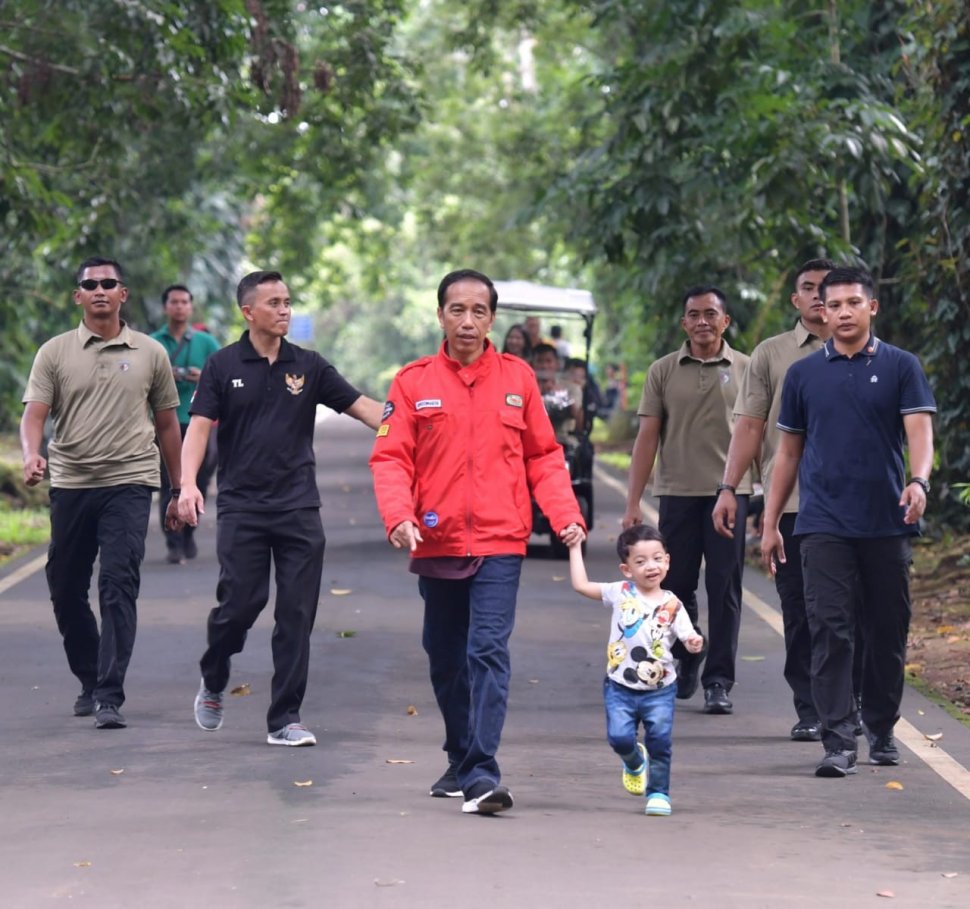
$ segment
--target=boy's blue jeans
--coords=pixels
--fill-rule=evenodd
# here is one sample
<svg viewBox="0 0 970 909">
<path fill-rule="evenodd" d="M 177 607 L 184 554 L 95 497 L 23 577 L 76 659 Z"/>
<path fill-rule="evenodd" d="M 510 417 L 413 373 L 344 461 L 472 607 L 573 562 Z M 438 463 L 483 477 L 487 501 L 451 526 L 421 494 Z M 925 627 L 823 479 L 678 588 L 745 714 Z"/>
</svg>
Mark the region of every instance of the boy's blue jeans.
<svg viewBox="0 0 970 909">
<path fill-rule="evenodd" d="M 647 794 L 658 793 L 669 794 L 672 747 L 672 732 L 676 692 L 676 685 L 670 685 L 660 689 L 643 691 L 631 689 L 606 678 L 604 682 L 604 697 L 608 742 L 615 752 L 625 760 L 636 754 L 638 724 L 642 722 L 644 729 L 644 741 L 649 758 Z"/>
</svg>

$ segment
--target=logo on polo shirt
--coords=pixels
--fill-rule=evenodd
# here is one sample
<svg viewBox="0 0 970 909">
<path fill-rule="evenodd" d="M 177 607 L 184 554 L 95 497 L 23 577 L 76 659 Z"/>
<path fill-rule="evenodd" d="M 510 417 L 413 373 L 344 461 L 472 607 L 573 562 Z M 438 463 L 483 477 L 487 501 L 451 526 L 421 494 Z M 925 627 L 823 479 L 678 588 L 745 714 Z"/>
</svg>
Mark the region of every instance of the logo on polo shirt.
<svg viewBox="0 0 970 909">
<path fill-rule="evenodd" d="M 384 404 L 381 420 L 385 421 L 394 413 L 395 407 L 394 403 L 389 400 Z"/>
<path fill-rule="evenodd" d="M 517 394 L 510 394 L 505 395 L 505 403 L 509 406 L 520 408 L 523 408 L 523 399 L 521 395 Z"/>
<path fill-rule="evenodd" d="M 877 375 L 873 375 L 870 379 L 870 383 L 877 383 L 878 381 L 878 377 Z"/>
<path fill-rule="evenodd" d="M 303 391 L 305 382 L 305 376 L 301 375 L 299 376 L 288 374 L 285 374 L 285 381 L 288 392 L 295 396 L 300 394 Z"/>
<path fill-rule="evenodd" d="M 231 380 L 232 384 L 232 387 L 237 388 L 241 388 L 245 386 L 242 379 L 235 378 Z"/>
<path fill-rule="evenodd" d="M 433 528 L 437 526 L 439 522 L 439 517 L 437 513 L 433 511 L 427 511 L 423 517 L 423 523 L 429 528 Z"/>
<path fill-rule="evenodd" d="M 425 399 L 416 402 L 415 406 L 415 410 L 419 411 L 424 409 L 433 408 L 442 408 L 442 403 L 441 399 Z"/>
</svg>

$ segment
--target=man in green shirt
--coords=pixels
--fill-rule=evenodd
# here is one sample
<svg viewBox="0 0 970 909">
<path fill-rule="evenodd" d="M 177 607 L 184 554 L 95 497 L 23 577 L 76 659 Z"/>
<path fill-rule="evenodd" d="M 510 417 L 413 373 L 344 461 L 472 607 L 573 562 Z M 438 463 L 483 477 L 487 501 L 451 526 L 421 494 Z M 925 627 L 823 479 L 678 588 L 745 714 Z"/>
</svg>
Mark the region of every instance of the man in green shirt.
<svg viewBox="0 0 970 909">
<path fill-rule="evenodd" d="M 218 343 L 207 332 L 193 329 L 191 322 L 193 310 L 193 296 L 187 287 L 181 284 L 173 284 L 166 288 L 161 297 L 167 320 L 167 325 L 150 335 L 162 344 L 168 354 L 179 397 L 178 420 L 183 440 L 190 421 L 189 408 L 205 361 L 219 349 Z M 164 462 L 161 466 L 161 488 L 159 500 L 159 515 L 167 546 L 167 561 L 175 565 L 197 556 L 197 546 L 194 540 L 194 527 L 187 525 L 180 531 L 172 531 L 165 528 L 165 511 L 169 499 L 170 483 Z M 198 485 L 204 495 L 214 467 L 207 458 L 198 478 Z"/>
</svg>

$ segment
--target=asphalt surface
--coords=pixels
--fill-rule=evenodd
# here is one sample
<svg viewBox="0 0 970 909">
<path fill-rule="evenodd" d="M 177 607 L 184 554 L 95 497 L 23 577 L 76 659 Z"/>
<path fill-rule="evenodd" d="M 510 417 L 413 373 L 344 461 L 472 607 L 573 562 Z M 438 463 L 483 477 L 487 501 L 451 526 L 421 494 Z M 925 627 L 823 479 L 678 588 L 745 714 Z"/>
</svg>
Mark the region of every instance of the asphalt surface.
<svg viewBox="0 0 970 909">
<path fill-rule="evenodd" d="M 782 674 L 783 647 L 763 608 L 745 609 L 732 716 L 704 716 L 701 694 L 677 707 L 670 818 L 644 817 L 642 801 L 623 792 L 618 763 L 605 741 L 601 688 L 609 612 L 571 592 L 565 563 L 548 558 L 541 547 L 525 562 L 513 648 L 513 686 L 500 759 L 515 809 L 494 818 L 462 815 L 459 800 L 431 799 L 427 789 L 444 768 L 442 724 L 435 708 L 420 643 L 421 605 L 403 554 L 388 547 L 374 505 L 366 463 L 371 435 L 348 418 L 333 418 L 320 425 L 319 477 L 328 547 L 303 721 L 318 735 L 318 747 L 290 749 L 265 745 L 272 611 L 267 608 L 233 666 L 232 686 L 248 685 L 251 694 L 228 697 L 223 729 L 203 733 L 191 718 L 206 618 L 215 590 L 214 515 L 205 516 L 195 562 L 169 567 L 158 527 L 153 522 L 143 569 L 137 644 L 127 679 L 126 729 L 100 731 L 71 713 L 78 686 L 68 672 L 41 571 L 27 572 L 37 551 L 0 572 L 0 907 L 167 907 L 470 907 L 596 906 L 735 907 L 851 907 L 892 899 L 897 906 L 966 908 L 970 901 L 970 732 L 913 691 L 906 693 L 903 714 L 912 731 L 899 768 L 870 767 L 862 744 L 859 773 L 841 781 L 813 777 L 821 746 L 789 741 L 793 712 Z M 615 487 L 598 481 L 596 527 L 587 556 L 594 581 L 617 576 L 612 548 L 623 501 Z M 749 569 L 744 585 L 769 608 L 777 603 L 771 583 Z M 948 783 L 924 758 L 950 774 Z"/>
</svg>

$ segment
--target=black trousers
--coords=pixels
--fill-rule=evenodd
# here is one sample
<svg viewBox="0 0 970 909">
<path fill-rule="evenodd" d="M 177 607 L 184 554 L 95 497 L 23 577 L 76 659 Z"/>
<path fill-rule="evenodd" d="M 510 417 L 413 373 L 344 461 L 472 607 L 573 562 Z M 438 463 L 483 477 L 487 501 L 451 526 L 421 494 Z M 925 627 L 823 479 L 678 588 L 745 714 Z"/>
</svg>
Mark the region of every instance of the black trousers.
<svg viewBox="0 0 970 909">
<path fill-rule="evenodd" d="M 315 619 L 320 592 L 325 540 L 318 507 L 278 512 L 239 512 L 217 515 L 217 553 L 220 569 L 216 595 L 218 604 L 210 613 L 207 625 L 207 648 L 200 662 L 205 688 L 215 692 L 224 691 L 229 681 L 231 656 L 242 651 L 248 632 L 269 600 L 270 560 L 275 564 L 276 595 L 272 649 L 274 671 L 267 721 L 269 732 L 300 721 L 300 710 L 307 686 L 311 632 Z"/>
<path fill-rule="evenodd" d="M 125 703 L 124 680 L 134 645 L 136 629 L 136 603 L 140 585 L 140 565 L 145 555 L 145 541 L 151 509 L 151 487 L 138 485 L 125 485 L 83 489 L 51 488 L 51 535 L 46 572 L 55 617 L 71 671 L 80 680 L 83 690 L 92 692 L 97 702 L 119 706 Z M 98 586 L 101 632 L 88 600 L 95 559 L 100 555 Z"/>
<path fill-rule="evenodd" d="M 857 620 L 865 639 L 862 667 L 862 720 L 873 735 L 889 734 L 898 719 L 903 690 L 906 645 L 911 612 L 909 580 L 912 557 L 910 537 L 900 536 L 866 539 L 854 539 L 825 534 L 805 534 L 801 547 L 806 609 L 812 637 L 812 695 L 822 723 L 825 749 L 855 751 L 853 683 L 852 679 Z"/>
<path fill-rule="evenodd" d="M 702 557 L 705 565 L 705 584 L 708 608 L 708 651 L 701 679 L 702 686 L 706 688 L 716 683 L 730 691 L 735 681 L 735 663 L 741 615 L 742 576 L 748 499 L 746 495 L 738 495 L 734 539 L 723 538 L 714 529 L 712 515 L 717 496 L 707 496 L 661 496 L 659 500 L 659 529 L 666 539 L 670 560 L 670 570 L 663 585 L 682 601 L 696 629 L 700 632 L 696 594 Z"/>
<path fill-rule="evenodd" d="M 160 458 L 160 486 L 158 502 L 159 522 L 169 550 L 181 550 L 184 546 L 185 540 L 191 539 L 196 529 L 187 525 L 180 531 L 170 531 L 165 528 L 165 521 L 166 511 L 170 500 L 171 484 L 165 463 L 164 458 Z M 216 466 L 212 451 L 216 434 L 214 426 L 210 436 L 210 444 L 197 475 L 197 485 L 205 498 L 207 495 L 208 486 Z M 188 424 L 179 424 L 183 442 L 188 428 Z"/>
</svg>

